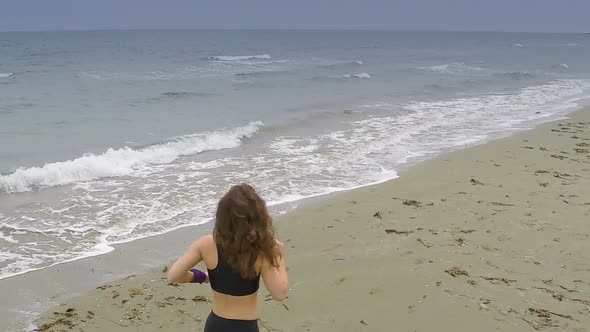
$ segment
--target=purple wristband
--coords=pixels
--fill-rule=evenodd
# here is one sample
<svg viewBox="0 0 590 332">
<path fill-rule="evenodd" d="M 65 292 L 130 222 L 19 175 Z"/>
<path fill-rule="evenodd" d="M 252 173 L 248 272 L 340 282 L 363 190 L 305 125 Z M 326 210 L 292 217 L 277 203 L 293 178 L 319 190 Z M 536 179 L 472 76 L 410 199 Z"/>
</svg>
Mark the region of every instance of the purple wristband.
<svg viewBox="0 0 590 332">
<path fill-rule="evenodd" d="M 201 283 L 201 284 L 206 281 L 207 275 L 203 272 L 197 269 L 192 269 L 190 270 L 193 274 L 193 278 L 191 282 L 194 283 Z"/>
</svg>

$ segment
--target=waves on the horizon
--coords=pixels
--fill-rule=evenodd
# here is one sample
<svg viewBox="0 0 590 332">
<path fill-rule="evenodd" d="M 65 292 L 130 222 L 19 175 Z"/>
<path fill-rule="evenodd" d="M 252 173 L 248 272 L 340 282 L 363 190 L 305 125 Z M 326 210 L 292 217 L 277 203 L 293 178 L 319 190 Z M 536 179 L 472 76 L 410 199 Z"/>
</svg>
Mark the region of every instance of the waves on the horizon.
<svg viewBox="0 0 590 332">
<path fill-rule="evenodd" d="M 323 68 L 333 68 L 350 67 L 364 65 L 364 62 L 360 60 L 354 60 L 356 61 L 341 62 L 324 65 L 321 65 L 318 67 Z"/>
<path fill-rule="evenodd" d="M 204 64 L 193 65 L 185 67 L 183 77 L 199 77 L 204 78 L 225 76 L 229 77 L 239 75 L 247 75 L 254 76 L 272 72 L 286 72 L 299 67 L 303 64 L 287 59 L 271 59 L 271 57 L 259 56 L 238 56 L 232 57 L 228 56 L 212 57 L 206 58 L 210 61 Z M 225 59 L 227 60 L 220 60 L 217 58 Z"/>
<path fill-rule="evenodd" d="M 366 73 L 358 73 L 356 74 L 348 74 L 337 77 L 337 78 L 344 79 L 354 78 L 361 79 L 367 79 L 371 78 L 370 74 Z"/>
<path fill-rule="evenodd" d="M 338 80 L 359 79 L 370 79 L 371 75 L 367 73 L 358 73 L 356 74 L 347 74 L 332 76 L 318 76 L 311 79 L 315 80 Z"/>
<path fill-rule="evenodd" d="M 470 72 L 479 71 L 483 71 L 484 69 L 480 67 L 471 65 L 467 65 L 466 63 L 462 62 L 455 62 L 453 63 L 445 64 L 426 67 L 420 67 L 420 69 L 430 71 L 447 74 L 452 73 Z"/>
<path fill-rule="evenodd" d="M 562 64 L 556 64 L 551 67 L 554 69 L 562 70 L 566 69 L 569 69 L 569 65 L 565 63 L 560 63 Z"/>
<path fill-rule="evenodd" d="M 191 95 L 191 93 L 182 91 L 176 92 L 177 91 L 173 91 L 171 92 L 166 92 L 161 94 L 160 96 L 164 97 L 173 98 L 179 98 L 186 97 Z"/>
<path fill-rule="evenodd" d="M 219 131 L 201 133 L 174 138 L 164 143 L 150 146 L 137 150 L 127 147 L 116 149 L 108 149 L 105 153 L 98 155 L 90 154 L 71 160 L 60 162 L 48 163 L 41 167 L 34 167 L 17 170 L 13 173 L 0 176 L 0 193 L 12 193 L 29 191 L 108 177 L 114 177 L 127 176 L 145 169 L 148 165 L 168 163 L 182 156 L 191 155 L 207 151 L 233 148 L 241 145 L 243 139 L 252 137 L 264 123 L 257 120 L 245 126 Z"/>
<path fill-rule="evenodd" d="M 289 63 L 290 61 L 286 59 L 282 59 L 284 60 L 279 60 L 261 61 L 257 61 L 259 60 L 253 61 L 243 61 L 239 62 L 242 64 L 249 65 L 263 66 L 265 65 L 282 64 Z"/>
<path fill-rule="evenodd" d="M 535 78 L 535 75 L 531 73 L 527 72 L 504 72 L 506 73 L 497 74 L 493 75 L 500 78 L 505 78 L 513 80 L 526 80 Z"/>
<path fill-rule="evenodd" d="M 284 74 L 289 72 L 289 70 L 278 69 L 274 69 L 268 68 L 266 70 L 248 71 L 239 72 L 235 74 L 234 75 L 234 76 L 239 77 L 259 77 L 273 75 L 279 75 Z"/>
<path fill-rule="evenodd" d="M 203 92 L 198 92 L 176 91 L 168 91 L 170 92 L 165 92 L 161 94 L 160 93 L 159 99 L 163 98 L 174 99 L 178 99 L 192 97 L 208 97 L 213 95 L 215 94 Z"/>
<path fill-rule="evenodd" d="M 273 58 L 268 54 L 262 54 L 260 55 L 244 55 L 230 56 L 226 55 L 214 56 L 209 56 L 208 59 L 214 61 L 221 61 L 225 62 L 238 61 L 250 60 L 269 59 Z"/>
<path fill-rule="evenodd" d="M 160 71 L 154 71 L 138 73 L 122 72 L 93 71 L 92 71 L 88 72 L 82 72 L 77 75 L 83 78 L 87 78 L 99 80 L 140 80 L 157 81 L 161 81 L 170 80 L 176 78 L 182 78 L 184 77 L 183 73 L 176 73 Z"/>
</svg>

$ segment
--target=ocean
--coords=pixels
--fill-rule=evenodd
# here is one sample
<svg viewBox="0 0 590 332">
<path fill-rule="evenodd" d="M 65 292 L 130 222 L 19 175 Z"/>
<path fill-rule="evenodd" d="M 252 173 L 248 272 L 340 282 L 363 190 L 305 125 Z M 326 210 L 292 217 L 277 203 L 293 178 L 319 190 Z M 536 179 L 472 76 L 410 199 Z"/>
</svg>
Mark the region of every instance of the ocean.
<svg viewBox="0 0 590 332">
<path fill-rule="evenodd" d="M 474 145 L 559 118 L 585 103 L 590 95 L 590 35 L 580 34 L 484 33 L 468 32 L 286 31 L 92 31 L 84 32 L 0 32 L 0 279 L 113 250 L 113 245 L 212 221 L 217 200 L 231 185 L 246 182 L 258 188 L 275 215 L 291 210 L 301 200 L 393 179 L 406 166 L 458 148 Z"/>
</svg>

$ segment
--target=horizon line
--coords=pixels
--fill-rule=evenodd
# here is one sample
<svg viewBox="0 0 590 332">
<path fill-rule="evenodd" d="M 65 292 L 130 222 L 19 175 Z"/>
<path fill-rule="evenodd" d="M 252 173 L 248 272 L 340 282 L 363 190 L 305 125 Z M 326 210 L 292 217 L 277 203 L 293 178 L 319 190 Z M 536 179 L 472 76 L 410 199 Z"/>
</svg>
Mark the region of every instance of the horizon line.
<svg viewBox="0 0 590 332">
<path fill-rule="evenodd" d="M 493 33 L 519 33 L 542 34 L 590 34 L 590 31 L 586 32 L 580 31 L 573 32 L 537 31 L 517 31 L 495 30 L 466 30 L 444 29 L 434 30 L 436 29 L 384 29 L 362 28 L 143 28 L 96 28 L 80 29 L 76 28 L 68 29 L 49 29 L 45 30 L 31 29 L 0 30 L 0 33 L 38 32 L 90 32 L 131 31 L 300 31 L 304 32 L 307 31 L 312 32 L 316 31 L 335 32 L 413 32 L 436 32 Z"/>
</svg>

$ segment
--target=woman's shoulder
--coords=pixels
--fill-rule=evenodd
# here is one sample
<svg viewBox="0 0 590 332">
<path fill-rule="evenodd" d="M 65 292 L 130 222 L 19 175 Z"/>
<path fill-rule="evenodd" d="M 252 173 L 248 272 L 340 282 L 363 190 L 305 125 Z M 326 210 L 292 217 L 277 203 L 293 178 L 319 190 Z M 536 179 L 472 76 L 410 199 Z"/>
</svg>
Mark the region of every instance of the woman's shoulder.
<svg viewBox="0 0 590 332">
<path fill-rule="evenodd" d="M 189 250 L 203 252 L 208 251 L 212 248 L 215 248 L 216 246 L 214 239 L 212 235 L 206 235 L 199 238 L 193 242 L 190 246 Z"/>
<path fill-rule="evenodd" d="M 216 247 L 216 244 L 213 235 L 209 234 L 210 235 L 205 235 L 196 240 L 195 243 L 199 243 L 197 244 L 202 248 L 209 248 Z"/>
<path fill-rule="evenodd" d="M 206 234 L 208 235 L 201 236 L 198 240 L 198 241 L 202 241 L 211 244 L 211 243 L 214 244 L 215 242 L 214 238 L 212 234 Z"/>
</svg>

